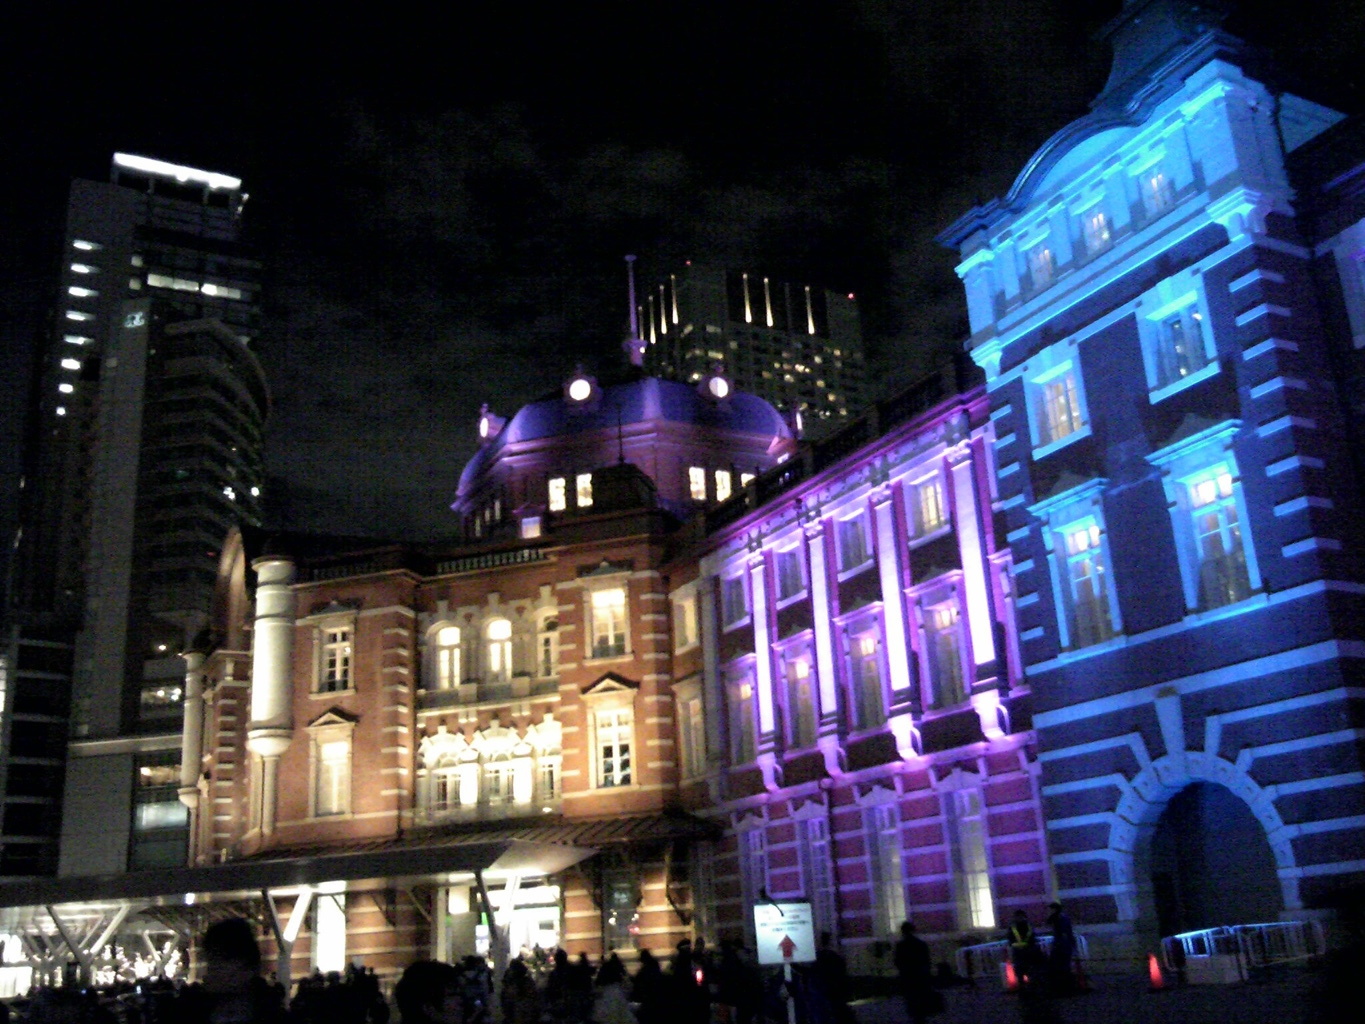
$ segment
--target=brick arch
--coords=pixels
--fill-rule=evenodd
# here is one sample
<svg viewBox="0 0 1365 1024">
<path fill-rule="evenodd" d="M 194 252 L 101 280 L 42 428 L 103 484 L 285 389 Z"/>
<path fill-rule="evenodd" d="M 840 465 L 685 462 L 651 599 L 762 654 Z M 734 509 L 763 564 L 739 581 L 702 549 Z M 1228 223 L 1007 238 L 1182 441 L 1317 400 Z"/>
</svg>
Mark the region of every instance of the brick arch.
<svg viewBox="0 0 1365 1024">
<path fill-rule="evenodd" d="M 1191 752 L 1166 755 L 1151 762 L 1130 781 L 1118 805 L 1110 836 L 1111 870 L 1121 920 L 1155 919 L 1150 877 L 1151 846 L 1157 823 L 1172 797 L 1194 783 L 1210 783 L 1223 786 L 1244 802 L 1263 828 L 1277 867 L 1285 909 L 1299 909 L 1298 868 L 1291 840 L 1292 832 L 1274 806 L 1272 793 L 1256 782 L 1243 767 L 1217 756 Z"/>
</svg>

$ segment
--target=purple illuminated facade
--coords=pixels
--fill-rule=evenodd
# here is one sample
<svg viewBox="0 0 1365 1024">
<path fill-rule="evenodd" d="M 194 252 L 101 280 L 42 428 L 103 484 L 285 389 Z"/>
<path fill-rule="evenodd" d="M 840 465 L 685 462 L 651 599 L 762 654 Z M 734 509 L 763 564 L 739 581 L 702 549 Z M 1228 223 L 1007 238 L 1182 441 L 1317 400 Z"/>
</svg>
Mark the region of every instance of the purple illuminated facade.
<svg viewBox="0 0 1365 1024">
<path fill-rule="evenodd" d="M 1051 891 L 1037 794 L 1029 691 L 1022 678 L 1013 622 L 1010 551 L 992 516 L 994 431 L 984 387 L 959 390 L 951 375 L 932 377 L 757 481 L 747 500 L 707 513 L 700 558 L 674 575 L 675 622 L 695 615 L 702 628 L 676 630 L 675 688 L 685 794 L 728 829 L 694 898 L 706 933 L 739 936 L 752 926 L 748 908 L 767 896 L 812 900 L 818 928 L 838 935 L 857 972 L 890 968 L 888 940 L 911 913 L 932 941 L 995 936 L 1002 916 L 1019 907 L 1036 916 Z"/>
</svg>

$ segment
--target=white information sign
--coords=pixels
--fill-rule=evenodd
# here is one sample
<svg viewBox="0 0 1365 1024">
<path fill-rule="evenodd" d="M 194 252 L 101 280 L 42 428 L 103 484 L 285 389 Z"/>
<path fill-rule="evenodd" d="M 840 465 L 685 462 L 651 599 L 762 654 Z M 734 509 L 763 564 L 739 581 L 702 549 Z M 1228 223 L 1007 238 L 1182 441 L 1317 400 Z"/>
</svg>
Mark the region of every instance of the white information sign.
<svg viewBox="0 0 1365 1024">
<path fill-rule="evenodd" d="M 809 902 L 760 903 L 754 907 L 755 930 L 758 960 L 761 965 L 808 963 L 816 960 L 816 949 L 812 908 Z"/>
</svg>

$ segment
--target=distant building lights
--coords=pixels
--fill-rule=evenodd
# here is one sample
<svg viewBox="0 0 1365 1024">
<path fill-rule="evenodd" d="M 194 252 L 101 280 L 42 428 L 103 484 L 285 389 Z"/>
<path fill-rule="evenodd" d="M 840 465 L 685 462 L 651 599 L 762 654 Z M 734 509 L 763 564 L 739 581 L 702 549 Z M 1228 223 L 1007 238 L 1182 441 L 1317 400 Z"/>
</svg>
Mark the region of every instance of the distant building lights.
<svg viewBox="0 0 1365 1024">
<path fill-rule="evenodd" d="M 250 493 L 252 497 L 259 497 L 261 493 L 261 489 L 257 486 L 250 487 Z"/>
<path fill-rule="evenodd" d="M 99 294 L 94 290 L 80 286 L 69 286 L 67 290 L 69 295 L 79 298 L 86 298 L 95 297 Z"/>
<path fill-rule="evenodd" d="M 65 319 L 77 322 L 86 322 L 94 319 L 94 315 L 89 313 L 72 310 L 65 311 Z"/>
<path fill-rule="evenodd" d="M 74 334 L 66 334 L 63 339 L 65 343 L 81 346 L 91 343 L 93 339 L 88 337 Z"/>
<path fill-rule="evenodd" d="M 96 268 L 87 264 L 79 263 L 72 263 L 70 266 L 71 271 L 75 273 L 85 275 L 96 273 Z"/>
<path fill-rule="evenodd" d="M 67 383 L 62 383 L 58 385 L 58 393 L 66 394 L 70 394 L 74 393 L 74 385 Z"/>
<path fill-rule="evenodd" d="M 80 251 L 95 251 L 102 247 L 97 243 L 85 240 L 74 240 L 72 244 L 73 248 Z"/>
<path fill-rule="evenodd" d="M 239 189 L 242 183 L 240 179 L 232 176 L 129 154 L 115 153 L 113 159 L 115 165 L 148 174 L 169 177 L 181 182 L 193 181 L 207 185 L 210 189 Z"/>
<path fill-rule="evenodd" d="M 234 488 L 230 486 L 225 486 L 223 489 L 224 496 L 230 500 L 236 500 L 236 492 Z"/>
<path fill-rule="evenodd" d="M 849 292 L 847 298 L 851 301 L 855 301 L 855 293 Z"/>
<path fill-rule="evenodd" d="M 60 417 L 63 417 L 67 415 L 67 409 L 63 406 L 57 406 L 55 410 L 55 414 Z"/>
<path fill-rule="evenodd" d="M 572 400 L 581 402 L 586 400 L 591 396 L 592 388 L 590 381 L 582 377 L 572 380 L 568 389 L 569 396 Z"/>
<path fill-rule="evenodd" d="M 70 357 L 62 359 L 60 363 L 62 369 L 79 371 L 82 365 L 80 360 Z"/>
</svg>

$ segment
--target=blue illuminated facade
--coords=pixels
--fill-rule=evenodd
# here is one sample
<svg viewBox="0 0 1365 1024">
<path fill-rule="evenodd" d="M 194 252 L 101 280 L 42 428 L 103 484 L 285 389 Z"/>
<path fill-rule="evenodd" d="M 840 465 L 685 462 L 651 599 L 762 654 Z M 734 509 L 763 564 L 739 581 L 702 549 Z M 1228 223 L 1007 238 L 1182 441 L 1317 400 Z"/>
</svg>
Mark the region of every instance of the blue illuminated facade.
<svg viewBox="0 0 1365 1024">
<path fill-rule="evenodd" d="M 1320 178 L 1346 126 L 1333 110 L 1285 92 L 1202 12 L 1172 0 L 1133 0 L 1109 28 L 1115 68 L 1090 113 L 1055 134 L 1033 158 L 1005 197 L 970 211 L 941 236 L 959 251 L 971 322 L 970 354 L 985 371 L 996 444 L 997 502 L 1012 558 L 1021 655 L 1032 695 L 1048 845 L 1058 894 L 1088 927 L 1095 955 L 1123 955 L 1159 934 L 1238 921 L 1312 917 L 1365 875 L 1365 787 L 1360 744 L 1362 585 L 1353 524 L 1359 508 L 1350 381 L 1365 322 L 1362 217 L 1353 176 L 1338 166 L 1325 187 Z"/>
</svg>

